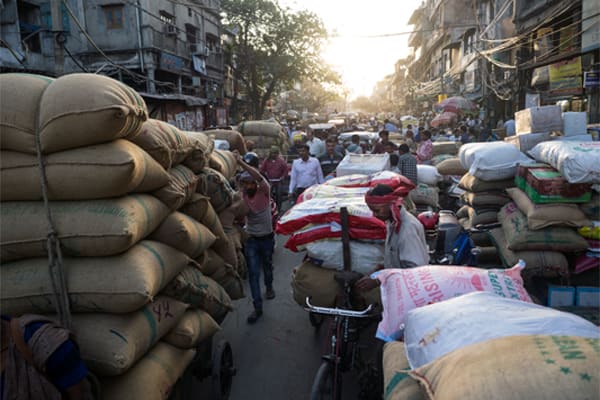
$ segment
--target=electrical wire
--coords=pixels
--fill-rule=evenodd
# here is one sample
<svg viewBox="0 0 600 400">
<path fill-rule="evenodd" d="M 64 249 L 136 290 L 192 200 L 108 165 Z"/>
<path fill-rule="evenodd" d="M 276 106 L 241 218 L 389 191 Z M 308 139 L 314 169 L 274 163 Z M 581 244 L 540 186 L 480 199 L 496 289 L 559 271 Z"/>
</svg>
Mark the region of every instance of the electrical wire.
<svg viewBox="0 0 600 400">
<path fill-rule="evenodd" d="M 62 47 L 69 56 L 78 67 L 84 72 L 89 72 L 72 54 L 69 50 L 64 43 L 62 43 Z"/>
</svg>

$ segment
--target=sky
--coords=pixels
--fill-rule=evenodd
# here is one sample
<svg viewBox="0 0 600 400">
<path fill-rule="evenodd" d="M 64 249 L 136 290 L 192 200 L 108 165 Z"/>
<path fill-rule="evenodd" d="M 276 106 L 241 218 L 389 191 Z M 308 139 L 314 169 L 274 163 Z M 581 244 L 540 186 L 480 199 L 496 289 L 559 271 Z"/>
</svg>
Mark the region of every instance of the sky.
<svg viewBox="0 0 600 400">
<path fill-rule="evenodd" d="M 394 65 L 398 59 L 404 58 L 408 53 L 408 34 L 387 37 L 367 38 L 365 36 L 383 35 L 410 31 L 412 27 L 407 24 L 412 12 L 420 5 L 422 0 L 282 0 L 278 0 L 280 5 L 289 7 L 294 10 L 305 9 L 319 15 L 330 35 L 336 33 L 340 36 L 329 39 L 330 43 L 324 48 L 323 58 L 341 74 L 344 86 L 350 90 L 349 100 L 362 95 L 370 96 L 376 83 L 394 71 Z"/>
</svg>

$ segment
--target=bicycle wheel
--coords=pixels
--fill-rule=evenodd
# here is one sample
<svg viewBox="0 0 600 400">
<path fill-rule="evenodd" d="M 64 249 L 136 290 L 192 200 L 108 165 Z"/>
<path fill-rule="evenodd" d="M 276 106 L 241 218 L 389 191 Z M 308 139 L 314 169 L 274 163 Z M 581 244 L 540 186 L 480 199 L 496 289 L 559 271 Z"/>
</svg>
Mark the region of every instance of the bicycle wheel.
<svg viewBox="0 0 600 400">
<path fill-rule="evenodd" d="M 341 376 L 338 371 L 337 377 L 334 365 L 328 361 L 323 361 L 318 370 L 313 381 L 313 384 L 311 389 L 310 400 L 341 400 Z"/>
</svg>

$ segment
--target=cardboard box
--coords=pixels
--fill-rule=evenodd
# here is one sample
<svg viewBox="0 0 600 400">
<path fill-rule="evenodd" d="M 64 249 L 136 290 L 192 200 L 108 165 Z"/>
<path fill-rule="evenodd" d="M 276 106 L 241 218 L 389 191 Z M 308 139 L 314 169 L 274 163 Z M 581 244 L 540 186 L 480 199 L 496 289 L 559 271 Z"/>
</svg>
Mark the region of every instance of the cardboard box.
<svg viewBox="0 0 600 400">
<path fill-rule="evenodd" d="M 539 143 L 546 141 L 552 140 L 549 132 L 542 133 L 534 133 L 524 134 L 513 136 L 507 137 L 503 140 L 514 145 L 522 152 L 526 152 L 532 148 Z"/>
<path fill-rule="evenodd" d="M 549 106 L 534 107 L 521 110 L 515 113 L 515 126 L 517 135 L 539 132 L 543 132 L 562 131 L 563 127 L 562 112 L 560 106 L 554 105 Z"/>
<path fill-rule="evenodd" d="M 550 286 L 548 289 L 548 307 L 554 307 L 573 306 L 575 303 L 575 288 L 566 286 Z"/>
<path fill-rule="evenodd" d="M 600 308 L 600 288 L 595 287 L 580 286 L 576 288 L 576 294 L 575 305 L 583 307 L 593 307 Z"/>
</svg>

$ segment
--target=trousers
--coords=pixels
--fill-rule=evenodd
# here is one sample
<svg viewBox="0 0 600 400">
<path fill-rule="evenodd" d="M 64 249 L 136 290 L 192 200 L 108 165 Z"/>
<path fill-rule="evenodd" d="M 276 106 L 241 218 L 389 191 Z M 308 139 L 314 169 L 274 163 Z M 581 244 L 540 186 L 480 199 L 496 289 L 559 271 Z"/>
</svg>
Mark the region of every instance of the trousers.
<svg viewBox="0 0 600 400">
<path fill-rule="evenodd" d="M 269 235 L 261 238 L 249 237 L 245 243 L 244 250 L 248 271 L 248 275 L 251 292 L 255 309 L 262 311 L 262 300 L 260 282 L 261 269 L 264 274 L 264 284 L 267 289 L 272 289 L 273 279 L 273 273 L 272 258 L 274 246 L 274 235 Z"/>
</svg>

